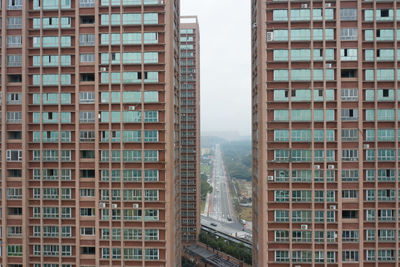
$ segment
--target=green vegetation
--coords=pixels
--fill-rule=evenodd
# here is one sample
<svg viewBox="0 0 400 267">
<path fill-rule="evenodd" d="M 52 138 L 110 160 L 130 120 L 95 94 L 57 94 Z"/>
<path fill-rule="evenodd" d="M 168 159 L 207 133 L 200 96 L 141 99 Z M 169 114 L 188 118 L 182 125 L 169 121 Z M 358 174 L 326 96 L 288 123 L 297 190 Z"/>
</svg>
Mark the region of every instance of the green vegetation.
<svg viewBox="0 0 400 267">
<path fill-rule="evenodd" d="M 182 258 L 182 267 L 195 267 L 196 265 L 187 259 L 186 258 Z"/>
<path fill-rule="evenodd" d="M 207 194 L 212 192 L 213 190 L 212 186 L 207 182 L 207 177 L 206 175 L 202 173 L 201 176 L 201 199 L 203 202 L 206 198 Z"/>
<path fill-rule="evenodd" d="M 200 242 L 201 242 L 213 248 L 232 256 L 246 263 L 251 265 L 252 263 L 252 250 L 246 247 L 242 244 L 235 243 L 222 238 L 218 238 L 214 235 L 206 232 L 201 230 L 199 238 Z"/>
<path fill-rule="evenodd" d="M 211 168 L 210 164 L 206 163 L 202 163 L 204 164 L 201 164 L 201 173 L 202 173 L 206 175 L 211 175 Z"/>
<path fill-rule="evenodd" d="M 230 176 L 230 177 L 244 180 L 251 181 L 252 177 L 251 169 L 252 165 L 251 142 L 249 141 L 234 141 L 228 142 L 223 144 L 222 147 L 225 165 Z"/>
<path fill-rule="evenodd" d="M 207 156 L 211 154 L 203 154 L 202 152 L 201 163 L 201 183 L 200 185 L 201 189 L 200 193 L 201 197 L 201 212 L 203 212 L 205 205 L 206 198 L 208 193 L 211 193 L 213 189 L 211 185 L 207 182 L 208 179 L 211 175 L 211 161 L 209 157 Z"/>
</svg>

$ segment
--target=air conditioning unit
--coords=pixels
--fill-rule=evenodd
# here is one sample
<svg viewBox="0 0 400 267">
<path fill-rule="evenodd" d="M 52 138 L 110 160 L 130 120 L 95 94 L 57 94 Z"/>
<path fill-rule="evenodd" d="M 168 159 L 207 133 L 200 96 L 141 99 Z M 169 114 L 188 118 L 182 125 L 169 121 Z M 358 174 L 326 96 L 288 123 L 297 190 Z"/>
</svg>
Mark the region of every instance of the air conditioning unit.
<svg viewBox="0 0 400 267">
<path fill-rule="evenodd" d="M 257 23 L 253 23 L 253 28 L 257 28 Z"/>
<path fill-rule="evenodd" d="M 100 70 L 101 71 L 103 72 L 107 71 L 107 68 L 105 67 L 101 67 Z"/>
<path fill-rule="evenodd" d="M 320 169 L 320 165 L 314 165 L 315 170 L 316 169 Z"/>
<path fill-rule="evenodd" d="M 129 106 L 129 110 L 133 110 L 131 111 L 135 110 L 135 106 Z"/>
<path fill-rule="evenodd" d="M 306 4 L 301 4 L 301 8 L 308 8 L 308 5 Z"/>
<path fill-rule="evenodd" d="M 274 180 L 274 176 L 268 176 L 267 179 L 269 181 L 273 181 Z"/>
<path fill-rule="evenodd" d="M 139 208 L 139 204 L 134 204 L 131 206 L 135 209 Z"/>
<path fill-rule="evenodd" d="M 301 229 L 304 230 L 308 230 L 308 225 L 301 225 Z"/>
<path fill-rule="evenodd" d="M 301 265 L 296 265 L 293 267 L 301 267 Z"/>
<path fill-rule="evenodd" d="M 118 205 L 116 204 L 112 204 L 111 207 L 114 208 L 118 208 Z"/>
<path fill-rule="evenodd" d="M 267 32 L 267 41 L 273 41 L 274 38 L 273 33 L 274 32 Z"/>
<path fill-rule="evenodd" d="M 337 233 L 334 233 L 334 238 L 337 238 L 338 237 Z"/>
<path fill-rule="evenodd" d="M 332 64 L 331 63 L 327 63 L 326 66 L 326 68 L 332 68 Z"/>
<path fill-rule="evenodd" d="M 326 2 L 325 7 L 331 7 L 331 3 L 327 3 Z"/>
<path fill-rule="evenodd" d="M 330 208 L 332 210 L 336 210 L 336 205 L 331 205 Z"/>
<path fill-rule="evenodd" d="M 106 203 L 100 202 L 99 204 L 99 208 L 106 208 Z"/>
<path fill-rule="evenodd" d="M 328 169 L 335 169 L 335 166 L 333 165 L 328 165 Z"/>
<path fill-rule="evenodd" d="M 369 149 L 370 145 L 369 147 L 369 144 L 364 144 L 363 147 L 365 149 Z"/>
</svg>

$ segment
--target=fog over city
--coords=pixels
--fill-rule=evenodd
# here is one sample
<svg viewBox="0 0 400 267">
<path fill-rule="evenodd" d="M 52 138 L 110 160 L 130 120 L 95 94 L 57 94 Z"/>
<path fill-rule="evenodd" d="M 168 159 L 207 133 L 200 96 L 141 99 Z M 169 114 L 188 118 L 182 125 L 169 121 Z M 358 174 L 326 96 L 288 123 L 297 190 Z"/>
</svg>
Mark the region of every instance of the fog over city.
<svg viewBox="0 0 400 267">
<path fill-rule="evenodd" d="M 181 15 L 198 15 L 200 27 L 201 83 L 201 132 L 230 131 L 237 131 L 242 135 L 250 136 L 251 120 L 251 53 L 250 30 L 250 1 L 238 0 L 181 0 Z"/>
</svg>

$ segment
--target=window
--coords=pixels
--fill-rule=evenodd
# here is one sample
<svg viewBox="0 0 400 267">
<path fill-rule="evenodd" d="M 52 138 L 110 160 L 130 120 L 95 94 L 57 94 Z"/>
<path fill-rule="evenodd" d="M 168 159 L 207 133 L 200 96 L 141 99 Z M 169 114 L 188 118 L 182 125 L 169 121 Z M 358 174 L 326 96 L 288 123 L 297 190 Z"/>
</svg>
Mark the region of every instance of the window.
<svg viewBox="0 0 400 267">
<path fill-rule="evenodd" d="M 344 61 L 357 61 L 358 55 L 358 49 L 355 49 L 347 48 L 345 49 L 341 49 L 341 60 Z"/>
<path fill-rule="evenodd" d="M 95 35 L 93 34 L 80 34 L 80 46 L 94 46 L 95 42 Z"/>
<path fill-rule="evenodd" d="M 345 121 L 358 120 L 358 110 L 356 109 L 342 109 L 342 120 Z"/>
<path fill-rule="evenodd" d="M 22 208 L 16 207 L 9 207 L 8 210 L 8 215 L 18 215 L 18 216 L 22 215 Z"/>
<path fill-rule="evenodd" d="M 378 230 L 378 235 L 379 241 L 395 241 L 396 237 L 395 232 L 395 230 L 389 229 L 380 229 L 382 230 Z"/>
<path fill-rule="evenodd" d="M 95 234 L 95 228 L 89 227 L 83 227 L 80 229 L 80 233 L 81 235 L 90 236 L 94 236 Z"/>
<path fill-rule="evenodd" d="M 274 238 L 275 236 L 274 240 L 277 242 L 288 242 L 289 240 L 289 231 L 283 230 L 278 230 L 274 231 Z"/>
<path fill-rule="evenodd" d="M 101 251 L 102 251 L 101 255 L 102 259 L 109 259 L 110 257 L 110 248 L 102 248 Z"/>
<path fill-rule="evenodd" d="M 18 74 L 11 74 L 13 75 L 8 75 L 8 82 L 11 83 L 21 83 L 22 81 L 22 75 Z"/>
<path fill-rule="evenodd" d="M 17 237 L 22 235 L 22 227 L 20 226 L 8 226 L 7 229 L 7 236 L 12 237 Z"/>
<path fill-rule="evenodd" d="M 342 41 L 353 40 L 357 40 L 358 36 L 358 32 L 357 28 L 341 28 L 341 39 Z"/>
<path fill-rule="evenodd" d="M 22 97 L 21 93 L 7 93 L 7 104 L 21 104 L 22 102 Z"/>
<path fill-rule="evenodd" d="M 356 190 L 343 190 L 342 193 L 342 198 L 347 199 L 357 199 L 358 197 L 358 191 Z"/>
<path fill-rule="evenodd" d="M 23 252 L 22 249 L 22 245 L 8 245 L 7 248 L 7 256 L 22 256 Z"/>
<path fill-rule="evenodd" d="M 342 213 L 342 218 L 345 219 L 354 219 L 358 218 L 358 211 L 352 210 L 343 210 Z"/>
<path fill-rule="evenodd" d="M 345 69 L 343 70 L 341 70 L 341 77 L 344 78 L 356 78 L 357 76 L 357 70 Z"/>
<path fill-rule="evenodd" d="M 90 82 L 95 81 L 95 77 L 93 73 L 82 73 L 84 74 L 80 74 L 80 81 L 83 82 Z"/>
<path fill-rule="evenodd" d="M 284 9 L 282 10 L 273 10 L 273 21 L 288 21 L 288 10 Z M 292 11 L 293 13 L 293 10 Z"/>
<path fill-rule="evenodd" d="M 80 189 L 80 196 L 83 197 L 94 197 L 95 195 L 94 189 Z"/>
<path fill-rule="evenodd" d="M 357 161 L 358 159 L 358 150 L 356 149 L 346 149 L 342 150 L 342 160 L 345 161 Z"/>
<path fill-rule="evenodd" d="M 350 21 L 357 20 L 357 9 L 355 8 L 341 8 L 340 11 L 340 19 L 343 21 Z"/>
<path fill-rule="evenodd" d="M 22 44 L 22 36 L 18 35 L 19 36 L 15 35 L 9 35 L 11 36 L 7 36 L 7 46 L 10 47 L 20 47 Z"/>
<path fill-rule="evenodd" d="M 276 210 L 274 211 L 275 215 L 275 222 L 288 222 L 289 220 L 289 211 L 287 210 Z"/>
<path fill-rule="evenodd" d="M 357 169 L 351 170 L 353 169 L 345 169 L 343 170 L 342 171 L 342 181 L 345 182 L 349 182 L 358 181 L 359 177 L 359 174 Z"/>
<path fill-rule="evenodd" d="M 159 249 L 145 249 L 145 259 L 148 260 L 158 260 L 159 258 Z"/>
<path fill-rule="evenodd" d="M 94 7 L 95 3 L 95 0 L 80 0 L 80 7 L 83 8 Z"/>
<path fill-rule="evenodd" d="M 7 188 L 7 199 L 10 200 L 18 200 L 22 199 L 22 188 Z"/>
<path fill-rule="evenodd" d="M 80 252 L 81 250 L 81 255 L 95 255 L 95 247 L 81 247 Z"/>
<path fill-rule="evenodd" d="M 7 9 L 10 10 L 18 10 L 22 9 L 22 6 L 23 0 L 7 0 Z"/>
<path fill-rule="evenodd" d="M 12 67 L 18 67 L 22 66 L 22 55 L 7 55 L 7 66 Z"/>
<path fill-rule="evenodd" d="M 394 201 L 395 199 L 395 190 L 387 189 L 379 189 L 378 192 L 378 201 Z"/>
<path fill-rule="evenodd" d="M 80 141 L 83 142 L 93 142 L 95 139 L 95 132 L 93 131 L 80 131 Z"/>
<path fill-rule="evenodd" d="M 7 150 L 7 156 L 6 154 L 7 160 L 8 161 L 22 161 L 22 150 Z"/>
<path fill-rule="evenodd" d="M 80 23 L 83 24 L 94 24 L 95 18 L 94 20 L 94 16 L 80 16 Z"/>
<path fill-rule="evenodd" d="M 93 150 L 82 150 L 80 153 L 80 158 L 83 159 L 93 159 L 95 158 L 95 154 Z"/>
<path fill-rule="evenodd" d="M 22 17 L 8 17 L 7 20 L 7 28 L 10 29 L 21 29 L 22 27 Z"/>
<path fill-rule="evenodd" d="M 393 210 L 383 209 L 379 209 L 378 212 L 378 220 L 381 221 L 394 221 L 395 219 L 395 211 Z"/>
<path fill-rule="evenodd" d="M 95 214 L 95 209 L 93 208 L 81 208 L 80 211 L 80 215 L 83 216 L 94 216 Z"/>
<path fill-rule="evenodd" d="M 94 112 L 90 111 L 81 111 L 80 114 L 80 122 L 83 123 L 93 123 L 95 119 L 93 118 L 95 117 Z"/>
<path fill-rule="evenodd" d="M 342 129 L 342 140 L 345 141 L 349 141 L 353 142 L 354 141 L 358 141 L 359 130 L 357 129 Z M 343 113 L 343 110 L 342 111 Z"/>
<path fill-rule="evenodd" d="M 312 192 L 311 191 L 303 190 L 295 190 L 293 191 L 292 192 L 292 201 L 295 202 L 311 202 L 312 194 Z"/>
<path fill-rule="evenodd" d="M 344 101 L 358 101 L 358 89 L 342 89 L 341 92 L 341 100 Z"/>
<path fill-rule="evenodd" d="M 94 62 L 95 60 L 94 54 L 92 53 L 82 53 L 84 54 L 80 54 L 80 61 L 81 63 L 85 63 Z"/>
<path fill-rule="evenodd" d="M 94 178 L 95 176 L 95 170 L 81 170 L 80 173 L 80 178 Z"/>
<path fill-rule="evenodd" d="M 157 229 L 146 229 L 145 232 L 145 240 L 150 240 L 154 241 L 155 240 L 159 240 L 159 230 Z"/>
<path fill-rule="evenodd" d="M 292 254 L 292 261 L 295 262 L 310 262 L 311 264 L 312 256 L 312 252 L 310 251 L 293 251 Z"/>
<path fill-rule="evenodd" d="M 292 218 L 293 222 L 311 222 L 311 211 L 305 210 L 294 210 L 292 213 Z"/>
<path fill-rule="evenodd" d="M 22 170 L 18 169 L 9 169 L 7 173 L 8 177 L 10 177 L 21 178 L 22 176 Z"/>
<path fill-rule="evenodd" d="M 289 251 L 282 251 L 276 250 L 275 253 L 275 262 L 289 262 Z"/>
<path fill-rule="evenodd" d="M 357 251 L 343 251 L 342 253 L 342 257 L 344 262 L 358 262 L 359 260 L 359 252 Z"/>
<path fill-rule="evenodd" d="M 94 103 L 95 99 L 95 93 L 93 92 L 80 92 L 80 103 Z"/>
</svg>

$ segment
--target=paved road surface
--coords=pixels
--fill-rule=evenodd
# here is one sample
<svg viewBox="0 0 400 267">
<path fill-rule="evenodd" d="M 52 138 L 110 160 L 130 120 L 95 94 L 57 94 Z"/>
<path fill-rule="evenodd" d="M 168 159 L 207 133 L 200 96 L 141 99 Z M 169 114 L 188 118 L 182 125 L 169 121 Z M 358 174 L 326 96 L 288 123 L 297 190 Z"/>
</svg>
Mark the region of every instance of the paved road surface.
<svg viewBox="0 0 400 267">
<path fill-rule="evenodd" d="M 207 196 L 206 204 L 206 208 L 201 217 L 201 224 L 215 229 L 226 234 L 233 235 L 244 232 L 251 235 L 251 225 L 248 223 L 244 226 L 240 223 L 235 214 L 232 206 L 232 202 L 229 190 L 228 180 L 222 156 L 220 145 L 218 143 L 214 149 L 214 157 L 212 163 L 213 164 L 210 184 L 213 186 L 213 192 Z M 227 219 L 231 217 L 231 221 Z"/>
<path fill-rule="evenodd" d="M 233 211 L 229 189 L 228 179 L 227 177 L 222 155 L 221 149 L 219 144 L 217 144 L 214 150 L 213 171 L 211 179 L 211 184 L 213 188 L 213 192 L 209 195 L 208 216 L 218 221 L 228 223 L 236 223 L 236 217 Z"/>
</svg>

